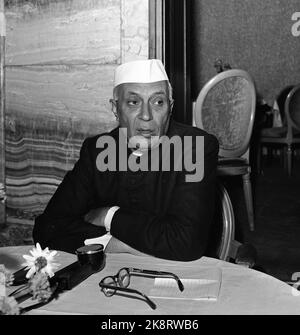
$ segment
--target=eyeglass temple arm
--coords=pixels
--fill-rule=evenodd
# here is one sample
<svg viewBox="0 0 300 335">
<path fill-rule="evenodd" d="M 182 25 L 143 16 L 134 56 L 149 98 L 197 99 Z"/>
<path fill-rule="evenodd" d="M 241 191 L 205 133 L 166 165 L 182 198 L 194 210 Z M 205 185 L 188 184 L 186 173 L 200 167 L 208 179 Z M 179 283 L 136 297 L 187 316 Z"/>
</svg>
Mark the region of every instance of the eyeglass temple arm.
<svg viewBox="0 0 300 335">
<path fill-rule="evenodd" d="M 148 296 L 139 291 L 134 289 L 121 287 L 108 285 L 100 283 L 99 282 L 99 286 L 102 288 L 112 289 L 121 291 L 131 293 L 135 293 L 139 295 L 140 295 L 145 298 L 147 303 L 148 303 L 151 308 L 155 310 L 157 306 L 156 305 Z"/>
<path fill-rule="evenodd" d="M 133 268 L 128 268 L 129 272 L 138 273 L 148 274 L 153 275 L 159 275 L 173 277 L 177 281 L 180 291 L 182 291 L 184 290 L 184 286 L 179 277 L 173 273 L 169 272 L 160 271 L 148 270 Z"/>
</svg>

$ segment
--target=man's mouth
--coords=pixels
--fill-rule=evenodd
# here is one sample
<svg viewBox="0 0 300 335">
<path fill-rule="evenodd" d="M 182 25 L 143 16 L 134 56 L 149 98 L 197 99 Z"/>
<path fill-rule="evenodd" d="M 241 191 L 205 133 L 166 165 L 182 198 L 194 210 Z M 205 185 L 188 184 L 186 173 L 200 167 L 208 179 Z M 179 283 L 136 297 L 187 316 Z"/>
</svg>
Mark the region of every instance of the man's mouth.
<svg viewBox="0 0 300 335">
<path fill-rule="evenodd" d="M 154 134 L 153 130 L 149 129 L 144 129 L 140 128 L 142 129 L 137 129 L 138 136 L 139 135 L 140 135 L 144 137 L 151 138 L 149 137 L 154 136 Z"/>
</svg>

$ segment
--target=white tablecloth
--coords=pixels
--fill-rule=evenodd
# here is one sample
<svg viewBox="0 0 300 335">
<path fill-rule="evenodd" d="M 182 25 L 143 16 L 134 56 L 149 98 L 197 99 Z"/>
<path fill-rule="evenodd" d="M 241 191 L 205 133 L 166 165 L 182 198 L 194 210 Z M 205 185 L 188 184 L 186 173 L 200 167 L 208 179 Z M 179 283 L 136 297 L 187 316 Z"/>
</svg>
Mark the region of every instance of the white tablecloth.
<svg viewBox="0 0 300 335">
<path fill-rule="evenodd" d="M 151 257 L 143 257 L 126 254 L 108 254 L 106 258 L 106 266 L 101 272 L 94 274 L 72 290 L 62 293 L 58 299 L 39 309 L 29 312 L 33 314 L 92 314 L 105 315 L 122 314 L 126 315 L 141 314 L 153 315 L 174 314 L 196 315 L 205 314 L 300 314 L 300 293 L 285 283 L 280 281 L 275 278 L 260 272 L 216 259 L 204 257 L 196 261 L 188 262 L 181 262 L 169 261 Z M 104 276 L 116 274 L 121 267 L 133 267 L 173 272 L 181 278 L 198 278 L 202 268 L 219 267 L 222 272 L 222 280 L 218 301 L 202 301 L 153 298 L 157 306 L 157 310 L 152 310 L 144 301 L 117 295 L 106 297 L 100 290 L 98 283 Z M 8 269 L 15 271 L 23 261 L 22 255 L 27 254 L 31 247 L 20 246 L 0 248 L 0 263 L 5 264 Z M 129 286 L 148 295 L 153 287 L 154 279 L 135 277 Z M 75 261 L 77 256 L 60 252 L 56 260 L 64 266 Z"/>
</svg>

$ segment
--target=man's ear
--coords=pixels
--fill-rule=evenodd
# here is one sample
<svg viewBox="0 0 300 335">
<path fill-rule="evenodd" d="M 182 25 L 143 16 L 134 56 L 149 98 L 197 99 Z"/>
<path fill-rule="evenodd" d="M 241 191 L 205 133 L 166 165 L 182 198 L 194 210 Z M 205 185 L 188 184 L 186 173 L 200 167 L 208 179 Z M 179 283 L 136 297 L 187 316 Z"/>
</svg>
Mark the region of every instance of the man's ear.
<svg viewBox="0 0 300 335">
<path fill-rule="evenodd" d="M 117 101 L 113 99 L 108 100 L 110 101 L 112 109 L 112 111 L 115 116 L 117 121 L 119 120 L 119 118 L 117 110 Z"/>
</svg>

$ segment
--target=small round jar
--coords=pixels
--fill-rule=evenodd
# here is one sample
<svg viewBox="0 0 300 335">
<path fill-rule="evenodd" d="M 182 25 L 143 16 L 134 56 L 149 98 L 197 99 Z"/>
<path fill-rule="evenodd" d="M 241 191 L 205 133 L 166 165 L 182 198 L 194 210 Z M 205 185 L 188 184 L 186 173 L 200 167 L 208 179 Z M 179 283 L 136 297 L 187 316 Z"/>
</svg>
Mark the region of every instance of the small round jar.
<svg viewBox="0 0 300 335">
<path fill-rule="evenodd" d="M 98 271 L 102 269 L 104 264 L 104 248 L 102 244 L 93 244 L 89 245 L 86 245 L 81 247 L 76 250 L 76 254 L 78 258 L 78 260 L 81 265 L 85 265 L 87 264 L 91 265 L 91 266 L 94 271 Z"/>
</svg>

